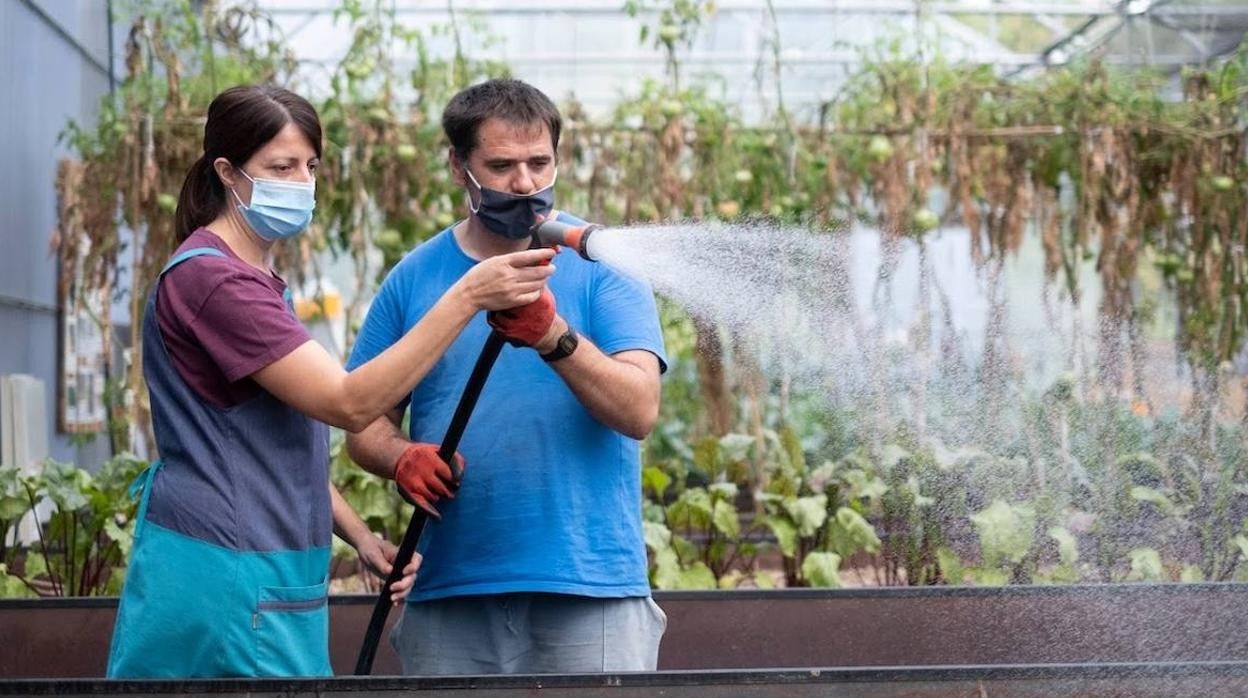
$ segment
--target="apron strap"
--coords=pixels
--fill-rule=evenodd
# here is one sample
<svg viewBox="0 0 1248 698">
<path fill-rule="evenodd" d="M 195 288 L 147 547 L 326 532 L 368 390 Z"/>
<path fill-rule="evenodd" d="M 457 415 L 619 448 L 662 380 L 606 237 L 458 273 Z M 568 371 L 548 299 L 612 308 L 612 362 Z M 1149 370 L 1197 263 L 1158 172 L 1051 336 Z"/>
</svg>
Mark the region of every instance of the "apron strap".
<svg viewBox="0 0 1248 698">
<path fill-rule="evenodd" d="M 136 521 L 133 538 L 138 539 L 145 520 L 153 482 L 157 473 L 163 466 L 163 460 L 156 460 L 136 476 L 129 486 L 128 493 L 131 500 L 139 499 L 140 504 L 136 516 Z"/>
<path fill-rule="evenodd" d="M 187 250 L 177 255 L 170 260 L 161 271 L 159 276 L 162 276 L 170 270 L 179 264 L 195 257 L 204 256 L 226 257 L 225 253 L 218 249 L 210 247 L 200 247 Z M 292 314 L 295 312 L 293 298 L 293 294 L 288 285 L 283 292 L 283 300 Z"/>
<path fill-rule="evenodd" d="M 195 257 L 204 256 L 226 257 L 225 253 L 218 249 L 210 247 L 200 247 L 187 250 L 177 255 L 170 260 L 161 271 L 160 274 L 162 276 L 174 267 L 183 262 Z"/>
</svg>

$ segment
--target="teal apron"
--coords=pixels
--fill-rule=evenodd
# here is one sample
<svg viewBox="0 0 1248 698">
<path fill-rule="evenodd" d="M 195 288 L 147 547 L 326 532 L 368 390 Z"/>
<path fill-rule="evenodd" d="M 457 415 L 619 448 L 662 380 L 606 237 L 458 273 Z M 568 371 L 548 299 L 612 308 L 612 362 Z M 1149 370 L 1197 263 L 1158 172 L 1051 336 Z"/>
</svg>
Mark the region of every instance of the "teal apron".
<svg viewBox="0 0 1248 698">
<path fill-rule="evenodd" d="M 329 676 L 327 584 L 332 526 L 328 486 L 328 429 L 264 392 L 242 404 L 223 409 L 205 402 L 181 379 L 163 343 L 156 318 L 155 297 L 165 273 L 178 264 L 202 255 L 225 256 L 214 248 L 195 248 L 177 254 L 161 273 L 156 289 L 147 301 L 143 328 L 144 374 L 149 390 L 159 460 L 137 478 L 131 492 L 141 497 L 130 564 L 119 607 L 107 671 L 108 678 Z"/>
</svg>

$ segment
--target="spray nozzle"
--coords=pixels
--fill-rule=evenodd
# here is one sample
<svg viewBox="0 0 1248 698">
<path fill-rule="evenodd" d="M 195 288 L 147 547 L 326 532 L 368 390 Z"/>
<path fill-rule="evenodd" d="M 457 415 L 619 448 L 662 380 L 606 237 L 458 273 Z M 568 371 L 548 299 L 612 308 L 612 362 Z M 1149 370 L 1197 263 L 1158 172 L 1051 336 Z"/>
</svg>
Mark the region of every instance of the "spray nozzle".
<svg viewBox="0 0 1248 698">
<path fill-rule="evenodd" d="M 554 219 L 550 219 L 537 224 L 531 229 L 531 234 L 541 245 L 560 245 L 569 247 L 575 250 L 585 259 L 591 261 L 598 261 L 588 253 L 588 242 L 591 235 L 595 230 L 599 230 L 602 226 L 591 223 L 577 225 L 561 222 Z"/>
</svg>

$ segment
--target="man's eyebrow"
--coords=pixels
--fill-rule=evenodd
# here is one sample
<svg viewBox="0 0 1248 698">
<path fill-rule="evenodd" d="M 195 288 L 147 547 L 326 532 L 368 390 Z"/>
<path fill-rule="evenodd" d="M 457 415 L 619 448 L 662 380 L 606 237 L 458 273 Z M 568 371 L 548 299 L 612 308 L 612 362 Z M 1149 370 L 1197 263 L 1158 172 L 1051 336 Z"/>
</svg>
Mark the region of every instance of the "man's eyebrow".
<svg viewBox="0 0 1248 698">
<path fill-rule="evenodd" d="M 502 165 L 514 165 L 520 162 L 549 161 L 553 161 L 555 156 L 544 154 L 542 155 L 535 155 L 527 157 L 505 157 L 501 156 L 495 157 L 488 157 L 485 160 L 485 166 L 490 167 L 496 167 Z"/>
</svg>

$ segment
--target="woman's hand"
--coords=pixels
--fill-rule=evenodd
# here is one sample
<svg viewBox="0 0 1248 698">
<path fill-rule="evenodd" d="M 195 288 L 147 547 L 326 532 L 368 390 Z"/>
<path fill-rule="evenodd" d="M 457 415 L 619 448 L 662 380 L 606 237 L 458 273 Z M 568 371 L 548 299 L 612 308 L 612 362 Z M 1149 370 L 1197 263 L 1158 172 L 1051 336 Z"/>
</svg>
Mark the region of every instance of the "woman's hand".
<svg viewBox="0 0 1248 698">
<path fill-rule="evenodd" d="M 394 560 L 398 550 L 397 546 L 385 540 L 370 536 L 370 540 L 365 541 L 357 547 L 357 553 L 364 567 L 384 584 L 392 569 Z M 404 575 L 390 588 L 392 604 L 397 605 L 405 599 L 413 586 L 422 557 L 419 553 L 414 553 L 412 559 L 404 570 Z"/>
<path fill-rule="evenodd" d="M 555 268 L 550 262 L 556 252 L 548 247 L 494 256 L 479 262 L 456 283 L 460 290 L 474 307 L 481 310 L 503 310 L 527 304 L 537 300 L 548 278 L 554 273 Z"/>
</svg>

